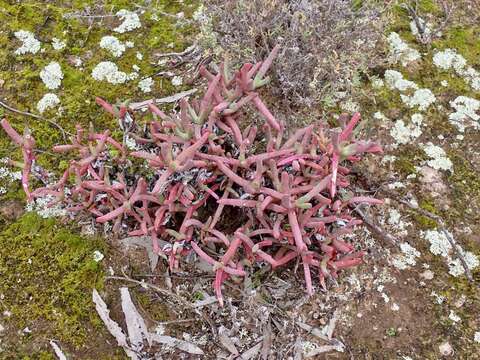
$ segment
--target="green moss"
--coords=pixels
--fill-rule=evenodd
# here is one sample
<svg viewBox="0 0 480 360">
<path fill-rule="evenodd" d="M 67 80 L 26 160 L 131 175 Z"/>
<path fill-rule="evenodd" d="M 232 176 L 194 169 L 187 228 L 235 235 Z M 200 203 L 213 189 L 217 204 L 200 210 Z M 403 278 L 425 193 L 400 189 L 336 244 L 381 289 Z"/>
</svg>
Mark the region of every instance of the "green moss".
<svg viewBox="0 0 480 360">
<path fill-rule="evenodd" d="M 453 164 L 454 172 L 449 174 L 446 181 L 451 185 L 453 202 L 449 214 L 448 219 L 450 223 L 455 224 L 459 219 L 477 225 L 480 221 L 479 207 L 480 201 L 480 180 L 478 173 L 461 153 L 457 151 L 449 151 L 448 155 Z"/>
<path fill-rule="evenodd" d="M 157 298 L 146 292 L 138 289 L 134 289 L 132 293 L 138 303 L 140 307 L 152 320 L 160 322 L 164 321 L 168 321 L 170 319 L 169 315 L 169 311 L 167 306 Z"/>
<path fill-rule="evenodd" d="M 15 223 L 4 229 L 0 234 L 0 272 L 2 279 L 0 290 L 3 295 L 2 306 L 13 313 L 7 324 L 19 330 L 29 327 L 33 333 L 40 332 L 48 338 L 54 338 L 75 348 L 87 346 L 85 342 L 89 332 L 99 327 L 100 324 L 89 295 L 93 287 L 102 287 L 103 271 L 98 263 L 94 261 L 92 255 L 95 250 L 105 251 L 105 246 L 101 240 L 85 239 L 60 226 L 52 219 L 43 219 L 33 213 L 28 213 Z M 28 338 L 18 340 L 22 342 L 28 342 Z"/>
<path fill-rule="evenodd" d="M 476 65 L 480 64 L 479 56 L 480 54 L 480 45 L 478 41 L 478 38 L 480 34 L 480 26 L 470 26 L 466 27 L 458 25 L 447 29 L 444 34 L 444 37 L 440 40 L 434 41 L 433 46 L 439 49 L 452 48 L 457 49 L 460 54 L 465 57 L 469 65 Z"/>
<path fill-rule="evenodd" d="M 118 127 L 117 121 L 107 114 L 95 104 L 95 96 L 100 96 L 111 102 L 123 101 L 127 99 L 142 100 L 153 96 L 162 97 L 181 89 L 174 89 L 168 78 L 154 77 L 155 83 L 152 93 L 144 94 L 138 89 L 137 84 L 142 77 L 150 76 L 164 69 L 154 64 L 156 60 L 154 54 L 182 50 L 193 42 L 192 37 L 196 30 L 192 22 L 178 20 L 175 16 L 168 16 L 163 13 L 176 14 L 182 11 L 186 20 L 190 19 L 197 6 L 197 1 L 182 1 L 164 0 L 145 5 L 145 12 L 141 14 L 142 28 L 123 34 L 113 33 L 122 41 L 133 41 L 135 46 L 125 52 L 121 58 L 114 58 L 107 52 L 99 47 L 100 37 L 113 34 L 111 30 L 120 23 L 116 18 L 95 19 L 91 25 L 86 18 L 65 18 L 65 15 L 84 11 L 88 3 L 99 5 L 94 1 L 74 1 L 67 5 L 61 1 L 42 2 L 31 0 L 25 0 L 19 5 L 0 0 L 0 79 L 4 80 L 5 101 L 10 105 L 21 110 L 37 113 L 36 105 L 46 92 L 55 92 L 61 100 L 61 111 L 53 109 L 42 114 L 60 125 L 68 132 L 74 132 L 75 124 L 80 124 L 86 127 L 91 121 L 98 131 L 109 128 L 113 131 Z M 63 141 L 60 131 L 48 123 L 16 114 L 7 113 L 13 126 L 21 130 L 26 123 L 30 127 L 40 149 L 47 150 L 53 145 Z M 121 85 L 114 85 L 104 82 L 98 82 L 91 77 L 91 71 L 100 61 L 114 61 L 122 72 L 131 73 L 133 64 L 140 67 L 140 77 Z M 41 42 L 45 52 L 41 54 L 17 56 L 13 53 L 19 45 L 19 41 L 13 37 L 13 32 L 22 29 L 32 31 Z M 64 76 L 60 89 L 52 91 L 46 88 L 39 77 L 39 71 L 52 60 L 60 63 Z M 128 1 L 110 1 L 104 10 L 93 7 L 97 13 L 114 13 L 123 8 L 132 10 L 132 3 Z M 59 159 L 47 154 L 40 154 L 38 158 L 40 164 L 53 169 L 58 168 Z M 50 43 L 54 36 L 67 42 L 67 47 L 60 51 L 54 50 Z M 72 55 L 79 56 L 83 62 L 82 68 L 75 68 L 67 59 Z M 7 142 L 5 135 L 0 133 L 0 156 L 10 155 L 4 146 Z M 142 60 L 137 59 L 137 51 L 144 55 Z M 158 20 L 154 21 L 151 15 L 156 15 Z M 19 156 L 18 150 L 14 156 Z"/>
<path fill-rule="evenodd" d="M 435 221 L 428 217 L 422 215 L 417 212 L 412 212 L 413 217 L 421 230 L 435 229 L 439 226 Z M 419 201 L 419 207 L 433 214 L 439 215 L 437 210 L 434 205 L 434 201 L 429 199 L 421 198 Z"/>
<path fill-rule="evenodd" d="M 396 156 L 394 163 L 395 170 L 405 177 L 411 174 L 416 174 L 417 172 L 416 167 L 415 169 L 416 158 L 415 156 L 417 152 L 414 148 L 411 152 L 407 150 L 404 150 Z"/>
</svg>

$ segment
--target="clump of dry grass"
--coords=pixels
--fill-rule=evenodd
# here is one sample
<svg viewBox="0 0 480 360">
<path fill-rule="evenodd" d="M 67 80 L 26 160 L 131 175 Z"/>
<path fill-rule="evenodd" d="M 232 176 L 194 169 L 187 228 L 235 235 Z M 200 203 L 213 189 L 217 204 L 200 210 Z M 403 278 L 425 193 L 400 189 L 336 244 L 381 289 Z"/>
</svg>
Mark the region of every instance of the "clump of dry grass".
<svg viewBox="0 0 480 360">
<path fill-rule="evenodd" d="M 276 77 L 272 90 L 276 96 L 281 95 L 293 110 L 314 105 L 327 95 L 340 91 L 350 91 L 353 80 L 358 73 L 380 62 L 379 52 L 374 53 L 376 45 L 381 38 L 383 25 L 380 16 L 380 9 L 370 5 L 355 6 L 352 1 L 322 0 L 309 1 L 303 0 L 253 0 L 249 1 L 237 0 L 228 1 L 210 0 L 207 4 L 207 11 L 212 18 L 218 44 L 224 49 L 228 49 L 233 59 L 262 59 L 275 44 L 281 44 L 281 49 L 275 69 Z"/>
</svg>

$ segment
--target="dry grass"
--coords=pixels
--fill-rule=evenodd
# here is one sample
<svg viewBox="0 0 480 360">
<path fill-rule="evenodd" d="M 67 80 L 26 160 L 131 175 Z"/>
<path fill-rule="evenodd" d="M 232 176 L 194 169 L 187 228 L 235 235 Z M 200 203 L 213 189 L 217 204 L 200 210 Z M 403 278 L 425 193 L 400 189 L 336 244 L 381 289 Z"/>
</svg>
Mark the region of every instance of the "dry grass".
<svg viewBox="0 0 480 360">
<path fill-rule="evenodd" d="M 223 49 L 228 49 L 234 61 L 262 59 L 275 44 L 281 44 L 282 49 L 276 63 L 273 95 L 280 95 L 294 111 L 317 104 L 327 95 L 340 91 L 350 92 L 354 78 L 368 68 L 377 64 L 381 59 L 375 49 L 382 35 L 383 24 L 380 18 L 382 7 L 375 5 L 367 5 L 355 6 L 349 1 L 317 0 L 313 1 L 297 0 L 259 0 L 245 1 L 239 0 L 229 1 L 209 0 L 209 14 L 214 20 L 214 26 L 219 44 Z"/>
</svg>

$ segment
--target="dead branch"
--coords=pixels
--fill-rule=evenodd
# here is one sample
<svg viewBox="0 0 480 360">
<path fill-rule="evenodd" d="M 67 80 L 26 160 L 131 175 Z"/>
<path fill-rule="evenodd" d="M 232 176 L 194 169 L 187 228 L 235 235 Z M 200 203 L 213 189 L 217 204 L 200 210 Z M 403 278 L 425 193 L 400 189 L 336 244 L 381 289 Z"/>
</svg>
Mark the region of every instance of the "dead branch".
<svg viewBox="0 0 480 360">
<path fill-rule="evenodd" d="M 128 106 L 132 110 L 136 110 L 140 109 L 145 108 L 150 104 L 154 104 L 152 103 L 158 104 L 173 103 L 178 101 L 183 98 L 189 96 L 193 94 L 198 90 L 196 89 L 189 89 L 191 90 L 184 91 L 167 97 L 156 99 L 152 99 L 141 102 L 132 103 Z"/>
<path fill-rule="evenodd" d="M 182 59 L 182 57 L 192 54 L 199 50 L 198 46 L 195 44 L 193 44 L 181 52 L 159 53 L 153 54 L 154 57 L 162 58 L 165 57 L 177 57 L 181 59 Z"/>
<path fill-rule="evenodd" d="M 392 243 L 394 245 L 399 246 L 399 241 L 394 237 L 381 228 L 380 226 L 374 223 L 370 217 L 358 207 L 357 206 L 354 210 L 362 219 L 365 224 L 370 228 L 379 236 L 388 242 Z"/>
<path fill-rule="evenodd" d="M 67 138 L 66 134 L 71 135 L 73 135 L 67 132 L 58 124 L 52 120 L 43 117 L 32 113 L 19 110 L 12 107 L 2 101 L 0 101 L 0 106 L 1 106 L 7 110 L 21 115 L 32 117 L 36 119 L 43 120 L 48 122 L 54 126 L 62 132 L 63 139 L 67 142 Z"/>
<path fill-rule="evenodd" d="M 419 206 L 411 203 L 406 200 L 394 197 L 393 198 L 394 200 L 400 203 L 405 205 L 413 210 L 414 210 L 422 215 L 427 217 L 436 222 L 439 229 L 443 232 L 453 249 L 455 255 L 460 261 L 464 269 L 467 278 L 470 282 L 474 282 L 472 274 L 466 262 L 464 257 L 461 253 L 455 240 L 447 230 L 443 219 L 439 216 L 419 207 Z"/>
<path fill-rule="evenodd" d="M 212 330 L 213 335 L 216 336 L 217 334 L 216 328 L 214 323 L 212 319 L 208 315 L 203 312 L 199 311 L 199 309 L 189 302 L 185 300 L 181 297 L 170 291 L 159 287 L 147 282 L 133 279 L 125 275 L 124 277 L 118 276 L 107 276 L 106 279 L 109 280 L 115 280 L 131 282 L 141 286 L 146 287 L 174 300 L 178 302 L 187 308 L 191 310 L 199 315 L 201 315 L 205 322 L 209 324 Z"/>
</svg>

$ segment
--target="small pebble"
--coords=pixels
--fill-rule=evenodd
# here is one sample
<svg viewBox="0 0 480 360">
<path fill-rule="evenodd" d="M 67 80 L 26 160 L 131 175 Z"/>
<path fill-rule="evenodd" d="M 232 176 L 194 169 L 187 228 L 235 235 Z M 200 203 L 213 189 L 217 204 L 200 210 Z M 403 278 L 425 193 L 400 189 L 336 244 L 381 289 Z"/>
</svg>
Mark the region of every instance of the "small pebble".
<svg viewBox="0 0 480 360">
<path fill-rule="evenodd" d="M 448 342 L 443 342 L 439 347 L 440 354 L 443 356 L 449 356 L 453 355 L 454 351 L 452 347 Z"/>
<path fill-rule="evenodd" d="M 422 273 L 421 272 L 421 277 L 427 280 L 432 280 L 434 278 L 434 274 L 431 270 L 427 270 Z"/>
</svg>

